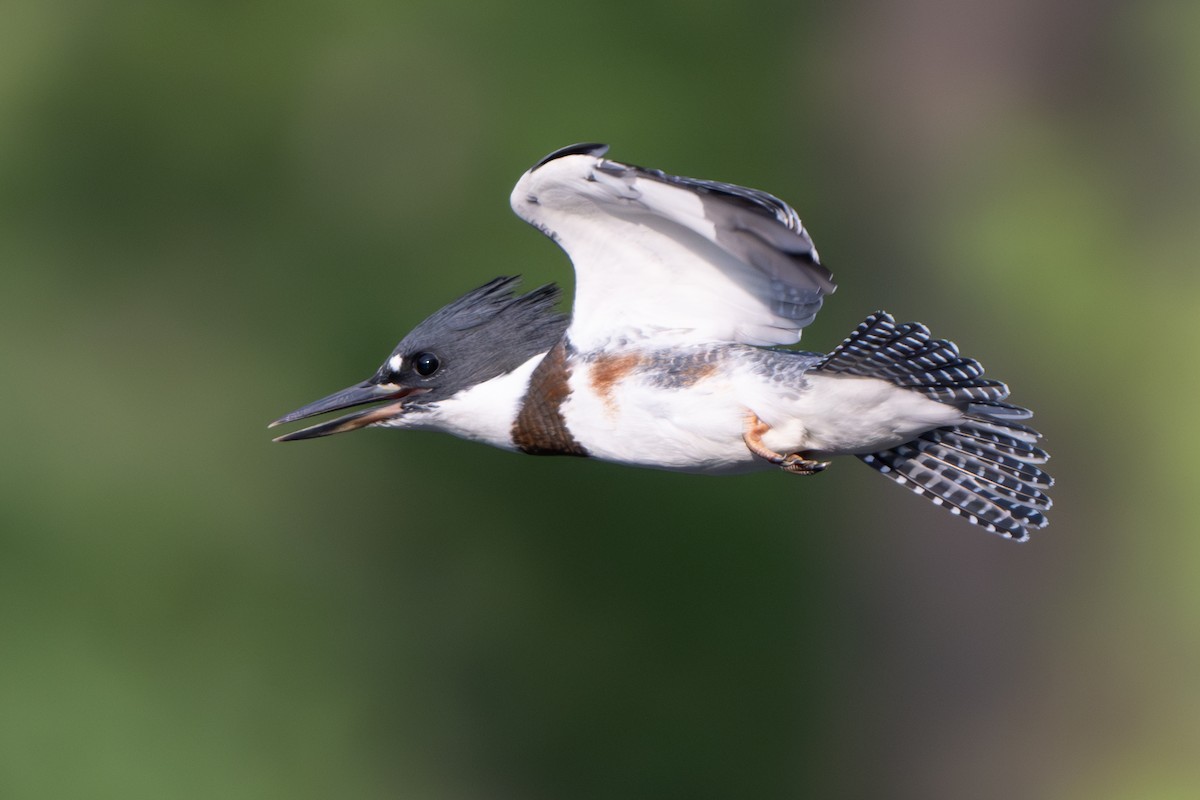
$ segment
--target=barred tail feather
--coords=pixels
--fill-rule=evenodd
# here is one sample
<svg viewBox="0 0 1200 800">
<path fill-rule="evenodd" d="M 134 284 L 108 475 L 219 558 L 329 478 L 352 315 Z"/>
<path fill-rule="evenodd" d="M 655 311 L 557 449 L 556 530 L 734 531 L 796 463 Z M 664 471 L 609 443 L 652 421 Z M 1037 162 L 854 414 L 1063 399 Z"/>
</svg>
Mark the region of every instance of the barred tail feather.
<svg viewBox="0 0 1200 800">
<path fill-rule="evenodd" d="M 1053 503 L 1045 492 L 1053 483 L 1049 475 L 1029 462 L 989 447 L 980 447 L 969 421 L 962 425 L 930 431 L 910 442 L 888 450 L 859 456 L 864 462 L 889 478 L 989 531 L 1020 541 L 1028 539 L 1030 529 L 1046 527 L 1046 512 Z M 1043 460 L 1045 454 L 1036 448 L 1030 449 Z"/>
<path fill-rule="evenodd" d="M 1006 384 L 983 378 L 983 369 L 977 360 L 961 357 L 954 343 L 932 338 L 928 329 L 919 323 L 896 324 L 892 316 L 880 311 L 867 318 L 844 342 L 821 362 L 817 369 L 830 372 L 882 378 L 962 409 L 966 419 L 957 425 L 931 430 L 911 441 L 887 450 L 858 456 L 862 461 L 891 479 L 989 531 L 1023 542 L 1031 530 L 1047 526 L 1046 512 L 1052 503 L 1045 491 L 1053 485 L 1053 479 L 1040 467 L 1049 457 L 1036 443 L 1041 434 L 1020 422 L 1032 417 L 1030 410 L 1004 402 L 1009 393 Z"/>
</svg>

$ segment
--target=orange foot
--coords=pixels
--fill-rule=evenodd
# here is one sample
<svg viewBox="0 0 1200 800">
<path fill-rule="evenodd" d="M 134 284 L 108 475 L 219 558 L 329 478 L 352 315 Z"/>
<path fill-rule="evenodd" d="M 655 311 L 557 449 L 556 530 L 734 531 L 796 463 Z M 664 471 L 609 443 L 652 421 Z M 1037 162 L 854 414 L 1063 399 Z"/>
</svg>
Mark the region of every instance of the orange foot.
<svg viewBox="0 0 1200 800">
<path fill-rule="evenodd" d="M 830 462 L 811 460 L 802 453 L 783 455 L 772 450 L 763 443 L 762 436 L 770 430 L 770 426 L 763 422 L 752 412 L 748 412 L 745 419 L 743 439 L 747 447 L 753 454 L 778 466 L 788 473 L 800 475 L 811 475 L 822 471 L 828 467 Z"/>
</svg>

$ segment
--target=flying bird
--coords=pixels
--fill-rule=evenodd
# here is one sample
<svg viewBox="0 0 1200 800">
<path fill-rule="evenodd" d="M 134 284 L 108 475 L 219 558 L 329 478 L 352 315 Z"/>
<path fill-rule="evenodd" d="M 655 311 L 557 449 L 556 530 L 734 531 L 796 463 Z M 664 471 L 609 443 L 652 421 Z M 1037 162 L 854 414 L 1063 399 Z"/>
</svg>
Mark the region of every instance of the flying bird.
<svg viewBox="0 0 1200 800">
<path fill-rule="evenodd" d="M 1027 409 L 1009 403 L 1006 384 L 983 377 L 983 367 L 919 322 L 898 323 L 883 310 L 871 314 L 835 349 L 826 354 L 784 348 L 797 342 L 836 285 L 794 209 L 769 193 L 726 183 L 681 177 L 608 159 L 606 145 L 577 144 L 552 152 L 521 176 L 510 197 L 514 211 L 566 251 L 576 271 L 576 292 L 570 317 L 555 311 L 559 290 L 550 284 L 521 295 L 515 277 L 498 277 L 452 302 L 416 326 L 369 379 L 276 419 L 274 426 L 337 410 L 366 406 L 349 414 L 278 437 L 277 442 L 307 439 L 369 427 L 432 429 L 526 454 L 580 456 L 657 469 L 716 474 L 776 468 L 798 476 L 824 471 L 834 456 L 852 455 L 894 481 L 986 530 L 1020 541 L 1047 524 L 1051 478 L 1040 466 L 1047 460 Z"/>
</svg>

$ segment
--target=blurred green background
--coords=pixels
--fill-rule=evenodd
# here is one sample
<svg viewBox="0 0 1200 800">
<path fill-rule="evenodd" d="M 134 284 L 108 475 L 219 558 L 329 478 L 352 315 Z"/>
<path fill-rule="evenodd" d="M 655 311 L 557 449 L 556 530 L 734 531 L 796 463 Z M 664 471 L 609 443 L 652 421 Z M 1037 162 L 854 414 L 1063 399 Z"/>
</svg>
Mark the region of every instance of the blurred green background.
<svg viewBox="0 0 1200 800">
<path fill-rule="evenodd" d="M 1200 797 L 1200 519 L 1195 500 L 1200 282 L 1200 5 L 1170 0 L 844 3 L 640 2 L 119 2 L 7 0 L 0 30 L 0 322 L 4 430 L 0 482 L 0 798 L 1079 798 L 1111 800 Z M 1058 482 L 1052 526 L 1022 547 L 983 534 L 847 460 L 820 476 L 693 477 L 502 453 L 437 435 L 375 431 L 292 445 L 271 444 L 268 420 L 370 374 L 413 323 L 499 273 L 572 285 L 564 256 L 510 214 L 506 197 L 517 176 L 547 151 L 578 140 L 611 141 L 615 158 L 768 189 L 797 206 L 842 286 L 804 340 L 809 349 L 828 349 L 879 306 L 954 339 L 1037 412 Z"/>
</svg>

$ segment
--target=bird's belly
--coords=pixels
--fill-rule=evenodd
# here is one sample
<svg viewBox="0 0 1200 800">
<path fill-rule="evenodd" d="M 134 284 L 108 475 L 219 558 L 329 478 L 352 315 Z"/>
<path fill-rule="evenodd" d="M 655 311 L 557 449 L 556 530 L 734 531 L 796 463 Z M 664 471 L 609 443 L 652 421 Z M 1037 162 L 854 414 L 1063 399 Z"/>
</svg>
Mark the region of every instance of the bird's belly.
<svg viewBox="0 0 1200 800">
<path fill-rule="evenodd" d="M 776 454 L 809 453 L 820 456 L 875 452 L 898 445 L 928 430 L 960 421 L 961 411 L 878 379 L 807 374 L 793 385 L 782 386 L 745 369 L 725 370 L 685 386 L 666 387 L 652 377 L 635 373 L 606 384 L 584 369 L 570 377 L 571 393 L 562 406 L 563 419 L 575 440 L 593 457 L 628 464 L 676 471 L 729 473 L 771 468 L 770 462 L 751 453 L 744 438 L 749 424 L 762 422 L 761 443 Z"/>
<path fill-rule="evenodd" d="M 597 391 L 589 382 L 579 381 L 562 407 L 563 418 L 572 435 L 593 457 L 620 463 L 667 470 L 714 473 L 737 473 L 770 466 L 747 450 L 742 438 L 745 413 L 727 384 L 720 380 L 705 381 L 686 388 L 662 388 L 645 381 L 630 379 L 613 386 L 606 391 Z"/>
</svg>

